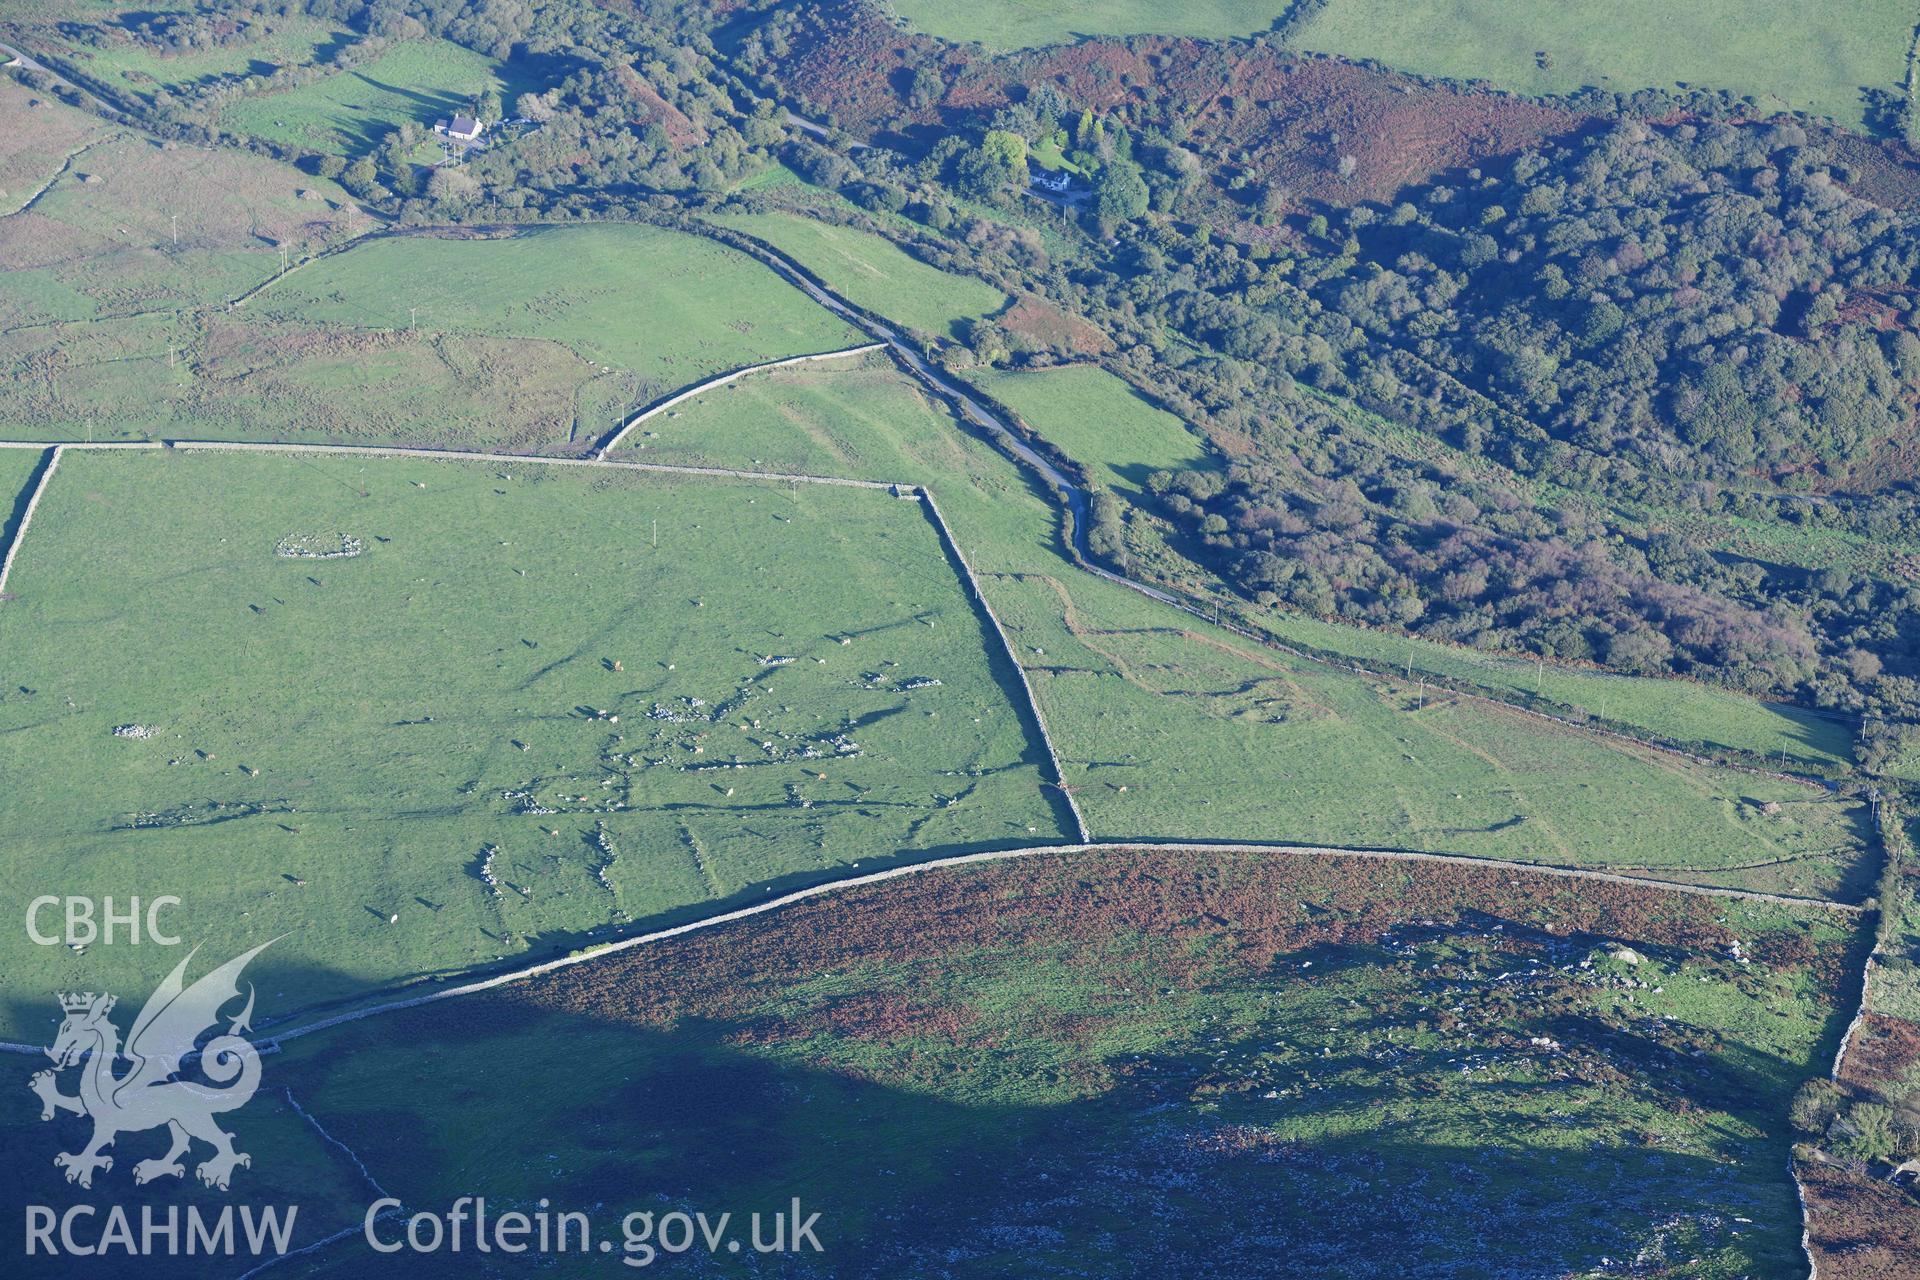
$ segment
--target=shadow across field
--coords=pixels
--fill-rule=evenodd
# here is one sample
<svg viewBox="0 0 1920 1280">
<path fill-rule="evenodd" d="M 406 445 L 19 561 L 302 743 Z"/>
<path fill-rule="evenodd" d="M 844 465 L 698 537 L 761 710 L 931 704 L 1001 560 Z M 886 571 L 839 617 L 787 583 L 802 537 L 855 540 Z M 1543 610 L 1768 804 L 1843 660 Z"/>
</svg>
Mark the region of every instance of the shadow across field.
<svg viewBox="0 0 1920 1280">
<path fill-rule="evenodd" d="M 4 557 L 10 547 L 30 504 L 32 496 L 52 462 L 52 449 L 48 448 L 25 478 L 25 483 L 15 492 L 11 494 L 0 488 L 0 557 Z"/>
<path fill-rule="evenodd" d="M 496 963 L 445 970 L 421 970 L 397 976 L 393 981 L 349 995 L 298 1004 L 281 1012 L 263 1010 L 255 1025 L 265 1035 L 306 1026 L 327 1017 L 363 1008 L 431 994 L 435 989 L 482 981 L 626 938 L 648 934 L 750 907 L 765 901 L 859 875 L 968 855 L 1058 843 L 1062 836 L 1053 835 L 1022 842 L 984 841 L 953 844 L 862 859 L 856 871 L 840 868 L 795 872 L 761 881 L 722 897 L 657 912 L 617 925 L 602 925 L 591 928 L 517 932 L 514 936 L 525 941 L 525 949 Z M 270 955 L 261 957 L 259 967 L 283 985 L 298 984 L 300 989 L 311 990 L 297 965 L 277 970 Z M 364 985 L 327 974 L 330 985 L 320 990 Z M 0 998 L 0 1008 L 20 1009 L 23 1002 Z M 382 909 L 368 904 L 364 909 L 378 918 L 387 915 Z M 505 942 L 505 935 L 482 929 L 484 936 Z"/>
<path fill-rule="evenodd" d="M 383 1027 L 361 1024 L 322 1052 L 285 1064 L 282 1075 L 410 1209 L 443 1208 L 461 1195 L 485 1195 L 498 1206 L 596 1209 L 596 1232 L 617 1237 L 620 1217 L 634 1211 L 770 1214 L 799 1197 L 827 1252 L 798 1272 L 839 1276 L 1108 1274 L 1339 1277 L 1564 1274 L 1649 1245 L 1676 1264 L 1746 1234 L 1767 1274 L 1790 1274 L 1794 1211 L 1783 1159 L 1747 1166 L 1620 1141 L 1571 1143 L 1540 1115 L 1543 1089 L 1476 1088 L 1450 1136 L 1419 1114 L 1422 1085 L 1453 1070 L 1438 1060 L 1407 1073 L 1412 1085 L 1335 1088 L 1304 1102 L 1264 1103 L 1265 1114 L 1321 1109 L 1334 1124 L 1388 1109 L 1410 1118 L 1373 1120 L 1367 1133 L 1278 1142 L 1260 1130 L 1257 1101 L 1201 1102 L 1222 1057 L 1259 1052 L 1259 1036 L 1055 1069 L 1088 1073 L 1082 1098 L 1054 1105 L 1008 1105 L 989 1096 L 1022 1088 L 993 1080 L 1005 1048 L 979 1043 L 970 1068 L 985 1097 L 957 1102 L 913 1033 L 891 1032 L 890 1083 L 808 1060 L 796 1030 L 766 1019 L 684 1018 L 663 1030 L 536 1008 L 508 996 Z M 475 1256 L 381 1260 L 350 1239 L 285 1275 L 497 1275 L 515 1267 Z"/>
<path fill-rule="evenodd" d="M 243 1245 L 232 1257 L 187 1253 L 187 1214 L 197 1212 L 210 1227 L 228 1207 L 239 1213 L 291 1212 L 290 1250 L 297 1251 L 358 1223 L 380 1190 L 302 1109 L 306 1100 L 290 1092 L 279 1054 L 269 1049 L 262 1054 L 259 1089 L 246 1104 L 217 1118 L 249 1162 L 235 1169 L 227 1192 L 202 1185 L 195 1172 L 213 1149 L 197 1141 L 182 1158 L 183 1175 L 136 1182 L 135 1165 L 165 1155 L 169 1144 L 164 1127 L 122 1132 L 104 1151 L 113 1165 L 94 1173 L 90 1188 L 69 1184 L 53 1157 L 82 1150 L 94 1128 L 88 1118 L 62 1112 L 45 1121 L 30 1079 L 54 1065 L 45 1054 L 0 1053 L 0 1198 L 15 1224 L 0 1249 L 0 1274 L 23 1279 L 72 1276 L 82 1268 L 102 1277 L 180 1280 L 239 1276 L 260 1263 Z M 178 948 L 149 947 L 151 981 L 141 989 L 118 990 L 110 1019 L 126 1038 L 152 990 L 192 947 L 190 939 Z M 96 1257 L 28 1255 L 26 1230 L 42 1208 L 62 1220 L 71 1210 L 75 1243 L 100 1248 Z M 113 1210 L 123 1212 L 137 1242 L 147 1216 L 164 1225 L 172 1214 L 179 1225 L 171 1251 L 164 1238 L 144 1256 L 129 1256 L 127 1245 L 109 1246 L 103 1239 Z M 53 992 L 29 1001 L 14 995 L 7 1000 L 13 1025 L 43 1028 L 27 1034 L 35 1046 L 53 1042 L 62 1014 Z M 200 1044 L 233 1024 L 247 992 L 271 981 L 255 962 L 241 979 L 242 996 L 227 1003 L 217 1024 L 202 1035 Z M 55 1077 L 59 1093 L 72 1097 L 93 1063 L 91 1056 Z M 230 957 L 201 955 L 189 966 L 188 983 Z M 341 981 L 341 976 L 282 972 L 291 979 Z M 131 1063 L 123 1057 L 113 1068 L 119 1077 L 131 1075 Z M 244 1240 L 242 1219 L 234 1219 L 235 1240 Z M 181 1078 L 200 1080 L 191 1064 Z"/>
<path fill-rule="evenodd" d="M 303 1038 L 265 1056 L 262 1094 L 227 1122 L 255 1162 L 236 1174 L 234 1203 L 302 1205 L 301 1245 L 355 1224 L 381 1190 L 427 1212 L 485 1195 L 493 1210 L 583 1210 L 618 1251 L 622 1216 L 635 1211 L 770 1214 L 800 1199 L 827 1251 L 781 1267 L 798 1274 L 1382 1276 L 1558 1275 L 1633 1256 L 1667 1274 L 1797 1274 L 1797 1207 L 1785 1173 L 1785 1100 L 1794 1082 L 1818 1071 L 1839 1032 L 1839 1001 L 1821 1001 L 1803 1037 L 1772 1038 L 1733 1013 L 1702 1011 L 1691 1031 L 1607 995 L 1624 989 L 1581 963 L 1631 944 L 1642 977 L 1685 963 L 1713 974 L 1723 998 L 1767 1011 L 1760 974 L 1717 958 L 1716 910 L 1614 889 L 1592 928 L 1578 906 L 1551 932 L 1522 909 L 1443 905 L 1464 886 L 1497 884 L 1490 873 L 1435 868 L 1402 907 L 1384 906 L 1380 870 L 1325 860 L 1191 862 L 1145 854 L 904 881 L 474 995 L 381 1015 Z M 41 1123 L 25 1082 L 43 1060 L 0 1055 L 0 1194 L 21 1205 L 216 1203 L 189 1185 L 131 1186 L 131 1162 L 155 1154 L 158 1134 L 128 1134 L 91 1193 L 66 1186 L 50 1158 L 85 1141 L 84 1121 Z M 474 1254 L 378 1257 L 353 1233 L 275 1274 L 459 1276 L 517 1273 L 527 1260 Z M 1818 958 L 1798 926 L 1755 930 L 1751 911 L 1740 923 L 1757 956 L 1796 966 Z M 239 1275 L 246 1267 L 106 1258 L 99 1275 Z M 342 975 L 262 969 L 260 988 L 338 985 Z M 59 1011 L 44 997 L 13 1010 L 50 1039 Z M 1865 941 L 1828 938 L 1825 968 L 1853 965 Z M 604 1274 L 608 1258 L 551 1257 L 556 1274 Z M 120 991 L 123 1030 L 147 993 Z M 756 1270 L 750 1255 L 714 1264 L 722 1275 Z M 42 1260 L 9 1275 L 71 1274 Z M 155 951 L 153 981 L 182 953 Z"/>
</svg>

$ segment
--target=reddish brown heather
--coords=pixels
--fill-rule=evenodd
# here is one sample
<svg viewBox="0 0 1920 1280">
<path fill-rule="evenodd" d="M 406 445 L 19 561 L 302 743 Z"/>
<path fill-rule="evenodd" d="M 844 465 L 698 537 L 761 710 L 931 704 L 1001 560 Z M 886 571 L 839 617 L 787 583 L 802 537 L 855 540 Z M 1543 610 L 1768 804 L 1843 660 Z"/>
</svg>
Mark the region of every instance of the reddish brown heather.
<svg viewBox="0 0 1920 1280">
<path fill-rule="evenodd" d="M 1877 1094 L 1920 1068 L 1920 1027 L 1904 1018 L 1869 1013 L 1862 1020 L 1849 1044 L 1842 1076 L 1843 1083 L 1869 1094 Z"/>
<path fill-rule="evenodd" d="M 1844 167 L 1844 182 L 1850 191 L 1861 198 L 1888 208 L 1910 211 L 1920 209 L 1920 154 L 1898 141 L 1869 139 L 1843 130 L 1825 131 L 1825 141 L 1831 145 L 1835 159 Z"/>
<path fill-rule="evenodd" d="M 1581 128 L 1587 118 L 1566 110 L 1486 91 L 1429 85 L 1404 75 L 1320 57 L 1302 57 L 1259 44 L 1164 37 L 1085 41 L 1069 46 L 1000 55 L 940 43 L 899 29 L 863 0 L 827 0 L 808 9 L 784 75 L 856 135 L 894 126 L 927 135 L 963 121 L 975 122 L 1040 85 L 1052 85 L 1071 103 L 1142 120 L 1180 119 L 1193 127 L 1189 146 L 1226 175 L 1245 167 L 1259 182 L 1283 184 L 1293 196 L 1338 204 L 1390 199 L 1402 188 L 1445 171 L 1516 153 L 1552 136 Z M 901 91 L 911 66 L 941 65 L 949 90 L 940 102 L 910 109 Z M 1343 156 L 1353 156 L 1353 171 L 1343 178 L 1338 171 Z"/>
<path fill-rule="evenodd" d="M 1807 1201 L 1809 1238 L 1820 1280 L 1920 1280 L 1920 1205 L 1908 1191 L 1831 1164 L 1802 1162 L 1797 1167 Z"/>
<path fill-rule="evenodd" d="M 1716 920 L 1727 908 L 1719 901 L 1646 888 L 1530 875 L 1502 869 L 1294 855 L 1220 854 L 1157 850 L 1054 855 L 902 878 L 800 903 L 770 916 L 619 953 L 414 1016 L 514 1020 L 531 1008 L 592 1014 L 597 1020 L 659 1027 L 684 1016 L 754 1020 L 764 1001 L 799 975 L 882 969 L 979 950 L 1039 945 L 1065 949 L 1070 962 L 1100 968 L 1130 949 L 1151 948 L 1157 972 L 1175 984 L 1212 981 L 1227 971 L 1263 973 L 1277 957 L 1312 945 L 1369 943 L 1394 925 L 1430 921 L 1451 924 L 1470 912 L 1559 934 L 1582 932 L 1649 945 L 1724 953 L 1735 936 Z M 950 1035 L 962 1029 L 946 1012 L 923 1008 L 907 998 L 873 997 L 863 1006 L 845 1005 L 836 1018 Z M 1770 935 L 1741 939 L 1758 954 L 1839 964 L 1844 945 L 1802 949 Z M 777 1037 L 781 1029 L 761 1022 L 749 1035 Z"/>
<path fill-rule="evenodd" d="M 620 85 L 636 106 L 636 119 L 641 125 L 658 123 L 675 149 L 705 144 L 708 133 L 661 95 L 645 77 L 631 67 L 621 66 L 615 68 Z"/>
<path fill-rule="evenodd" d="M 1099 356 L 1113 350 L 1113 343 L 1098 327 L 1083 319 L 1069 314 L 1038 296 L 1023 293 L 1014 305 L 998 318 L 998 322 L 1011 333 L 1025 340 L 1034 347 L 1052 350 L 1071 356 Z"/>
</svg>

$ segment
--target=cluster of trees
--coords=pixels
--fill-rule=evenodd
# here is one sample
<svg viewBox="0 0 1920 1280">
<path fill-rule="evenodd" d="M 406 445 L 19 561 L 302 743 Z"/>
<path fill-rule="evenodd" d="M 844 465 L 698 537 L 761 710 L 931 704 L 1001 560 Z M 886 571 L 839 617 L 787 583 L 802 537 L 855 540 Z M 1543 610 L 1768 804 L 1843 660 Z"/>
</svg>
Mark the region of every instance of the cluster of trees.
<svg viewBox="0 0 1920 1280">
<path fill-rule="evenodd" d="M 670 32 L 637 14 L 618 14 L 584 1 L 537 5 L 518 0 L 239 0 L 202 15 L 217 29 L 262 30 L 273 21 L 297 12 L 352 30 L 360 36 L 323 63 L 281 67 L 266 75 L 241 74 L 158 91 L 145 103 L 90 85 L 162 133 L 188 141 L 248 145 L 340 181 L 359 197 L 389 206 L 404 218 L 539 210 L 581 216 L 649 195 L 717 193 L 770 163 L 785 134 L 772 103 L 758 101 L 722 63 L 704 35 Z M 494 151 L 458 172 L 427 171 L 411 162 L 418 127 L 396 129 L 364 155 L 327 155 L 221 134 L 220 109 L 237 96 L 276 93 L 364 65 L 401 40 L 442 37 L 496 59 L 555 69 L 557 83 L 522 100 L 521 113 L 542 126 L 523 146 Z"/>
<path fill-rule="evenodd" d="M 1898 1107 L 1863 1097 L 1852 1097 L 1832 1080 L 1821 1079 L 1807 1082 L 1796 1091 L 1790 1106 L 1790 1119 L 1796 1130 L 1842 1159 L 1865 1168 L 1877 1163 L 1897 1163 L 1920 1154 L 1920 1113 L 1911 1104 Z"/>
<path fill-rule="evenodd" d="M 1023 101 L 997 111 L 976 144 L 949 137 L 934 148 L 935 162 L 943 165 L 942 172 L 962 194 L 994 203 L 1023 195 L 1029 183 L 1029 152 L 1041 146 L 1061 158 L 1091 191 L 1091 209 L 1099 222 L 1108 226 L 1142 217 L 1150 206 L 1150 194 L 1141 165 L 1134 160 L 1132 134 L 1117 121 L 1112 124 L 1085 108 L 1074 109 L 1052 86 L 1041 86 Z"/>
<path fill-rule="evenodd" d="M 1353 260 L 1315 280 L 1308 292 L 1332 316 L 1319 328 L 1338 341 L 1349 323 L 1372 343 L 1409 353 L 1541 430 L 1511 442 L 1509 459 L 1522 470 L 1559 472 L 1570 455 L 1611 493 L 1671 492 L 1690 479 L 1731 482 L 1754 473 L 1782 487 L 1805 489 L 1848 477 L 1847 466 L 1904 430 L 1912 414 L 1905 386 L 1920 378 L 1920 349 L 1909 290 L 1920 256 L 1910 220 L 1850 196 L 1835 178 L 1832 157 L 1797 125 L 1684 124 L 1665 128 L 1624 120 L 1593 136 L 1519 157 L 1507 173 L 1433 186 L 1386 212 L 1356 208 L 1344 221 Z"/>
<path fill-rule="evenodd" d="M 1257 464 L 1236 466 L 1225 479 L 1214 471 L 1155 476 L 1150 485 L 1175 515 L 1186 519 L 1207 553 L 1256 599 L 1491 649 L 1528 651 L 1572 662 L 1601 662 L 1630 673 L 1710 675 L 1757 691 L 1796 686 L 1811 677 L 1816 649 L 1804 623 L 1785 607 L 1757 608 L 1738 602 L 1738 592 L 1709 590 L 1712 575 L 1661 573 L 1676 560 L 1700 553 L 1669 538 L 1643 549 L 1612 539 L 1606 528 L 1567 512 L 1537 509 L 1508 487 L 1477 483 L 1453 466 L 1350 456 L 1337 436 L 1300 470 Z"/>
<path fill-rule="evenodd" d="M 787 133 L 777 104 L 756 96 L 723 65 L 710 41 L 699 32 L 673 36 L 634 19 L 587 5 L 543 5 L 516 37 L 515 55 L 561 63 L 573 69 L 545 92 L 521 98 L 516 109 L 540 127 L 516 147 L 489 151 L 465 167 L 473 189 L 443 194 L 434 206 L 441 215 L 479 206 L 541 209 L 576 215 L 602 212 L 648 196 L 715 197 L 772 162 Z M 439 33 L 463 44 L 477 37 L 476 30 L 455 21 Z"/>
<path fill-rule="evenodd" d="M 1164 217 L 1116 225 L 1117 241 L 1057 262 L 980 231 L 981 218 L 928 218 L 934 261 L 1049 297 L 1096 321 L 1119 346 L 1115 367 L 1214 436 L 1244 442 L 1249 459 L 1229 472 L 1161 477 L 1156 502 L 1186 535 L 1181 545 L 1253 598 L 1488 648 L 1705 678 L 1872 715 L 1863 748 L 1884 762 L 1910 746 L 1904 727 L 1920 704 L 1920 589 L 1870 567 L 1816 569 L 1726 550 L 1713 529 L 1755 520 L 1795 534 L 1920 541 L 1920 499 L 1896 460 L 1912 434 L 1920 241 L 1913 219 L 1850 197 L 1822 146 L 1793 125 L 1704 121 L 1666 127 L 1632 121 L 1519 158 L 1509 172 L 1472 174 L 1412 192 L 1394 208 L 1327 209 L 1262 244 L 1237 243 Z M 1133 128 L 1127 154 L 1145 161 L 1154 200 L 1197 161 L 1169 133 Z M 897 180 L 903 166 L 865 151 L 837 160 L 850 193 Z M 951 158 L 935 150 L 910 176 L 952 185 Z M 1001 114 L 990 126 L 1030 137 L 1019 116 Z M 1101 544 L 1116 559 L 1124 546 L 1111 517 Z M 1877 475 L 1858 465 L 1879 449 L 1894 468 Z M 916 196 L 903 203 L 909 217 L 939 204 Z"/>
<path fill-rule="evenodd" d="M 113 38 L 115 32 L 123 32 L 140 46 L 161 54 L 179 54 L 210 49 L 242 46 L 258 41 L 272 30 L 257 12 L 222 10 L 217 11 L 169 12 L 133 15 L 119 26 L 73 24 L 68 34 L 93 42 L 102 42 Z"/>
</svg>

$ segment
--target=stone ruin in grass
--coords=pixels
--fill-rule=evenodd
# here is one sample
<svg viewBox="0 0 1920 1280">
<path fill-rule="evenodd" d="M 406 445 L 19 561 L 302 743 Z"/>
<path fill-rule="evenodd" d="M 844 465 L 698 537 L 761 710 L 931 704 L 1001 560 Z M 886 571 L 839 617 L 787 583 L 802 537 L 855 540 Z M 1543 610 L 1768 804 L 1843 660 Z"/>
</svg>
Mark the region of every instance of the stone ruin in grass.
<svg viewBox="0 0 1920 1280">
<path fill-rule="evenodd" d="M 362 554 L 365 548 L 362 540 L 355 536 L 343 534 L 321 535 L 290 534 L 280 540 L 275 549 L 275 555 L 284 558 L 326 560 L 353 558 Z"/>
</svg>

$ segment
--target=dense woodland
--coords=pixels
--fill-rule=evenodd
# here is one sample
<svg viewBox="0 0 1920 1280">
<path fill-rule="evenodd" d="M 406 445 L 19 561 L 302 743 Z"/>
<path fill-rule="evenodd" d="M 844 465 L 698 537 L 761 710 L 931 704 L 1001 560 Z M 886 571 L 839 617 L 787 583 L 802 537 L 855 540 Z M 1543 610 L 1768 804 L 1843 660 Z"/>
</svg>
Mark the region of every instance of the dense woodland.
<svg viewBox="0 0 1920 1280">
<path fill-rule="evenodd" d="M 1101 151 L 1072 158 L 1140 175 L 1148 188 L 1146 212 L 1090 200 L 1081 218 L 1107 249 L 1049 262 L 1030 238 L 940 224 L 941 191 L 988 203 L 1009 198 L 969 182 L 949 141 L 912 164 L 856 152 L 863 173 L 839 185 L 856 200 L 922 217 L 943 235 L 933 255 L 1048 294 L 1101 323 L 1123 348 L 1115 364 L 1235 451 L 1230 469 L 1156 478 L 1161 510 L 1187 532 L 1186 546 L 1251 598 L 1473 645 L 1660 674 L 1684 674 L 1870 714 L 1863 752 L 1876 762 L 1901 745 L 1915 701 L 1916 591 L 1901 574 L 1779 562 L 1726 551 L 1713 528 L 1753 520 L 1802 534 L 1845 533 L 1870 546 L 1920 533 L 1912 481 L 1913 387 L 1920 370 L 1912 296 L 1920 245 L 1912 217 L 1852 196 L 1826 138 L 1791 121 L 1747 121 L 1726 105 L 1681 121 L 1621 117 L 1405 192 L 1395 203 L 1316 207 L 1269 185 L 1244 197 L 1251 217 L 1237 225 L 1181 217 L 1226 181 L 1154 121 L 1110 122 Z M 1084 115 L 1046 89 L 981 121 L 978 136 L 1084 134 Z"/>
<path fill-rule="evenodd" d="M 1097 325 L 1113 343 L 1105 361 L 1220 444 L 1225 467 L 1153 478 L 1150 514 L 1173 523 L 1175 547 L 1214 570 L 1252 605 L 1277 604 L 1491 649 L 1702 678 L 1872 714 L 1866 758 L 1884 760 L 1920 710 L 1920 594 L 1887 544 L 1919 543 L 1913 389 L 1920 380 L 1920 237 L 1914 216 L 1858 197 L 1832 131 L 1789 120 L 1757 120 L 1727 98 L 1585 95 L 1566 130 L 1519 151 L 1444 170 L 1384 201 L 1310 198 L 1253 152 L 1201 144 L 1178 99 L 1095 108 L 1059 76 L 1024 86 L 1007 67 L 976 107 L 956 101 L 986 55 L 910 44 L 898 69 L 875 82 L 887 145 L 848 149 L 787 127 L 785 108 L 810 102 L 793 72 L 820 6 L 663 4 L 307 0 L 302 4 L 213 3 L 189 20 L 153 18 L 114 34 L 161 52 L 258 38 L 295 13 L 326 19 L 357 34 L 325 64 L 201 83 L 121 108 L 182 139 L 264 147 L 218 129 L 222 102 L 361 66 L 394 41 L 434 34 L 520 67 L 541 67 L 544 87 L 499 106 L 537 127 L 455 169 L 424 171 L 407 159 L 416 138 L 403 128 L 364 155 L 276 152 L 408 221 L 634 216 L 765 197 L 727 193 L 777 160 L 852 203 L 821 208 L 824 216 L 905 215 L 920 233 L 889 232 L 925 259 L 1042 296 Z M 1049 362 L 1069 355 L 984 322 L 964 345 L 926 339 L 946 364 Z M 1762 558 L 1730 547 L 1727 529 L 1762 524 L 1801 539 L 1855 539 L 1857 555 Z M 1042 152 L 1077 169 L 1078 198 L 1063 207 L 1028 195 L 1028 177 Z M 1095 551 L 1124 560 L 1126 505 L 1109 493 L 1096 499 Z M 1357 163 L 1336 135 L 1308 156 L 1337 188 Z"/>
<path fill-rule="evenodd" d="M 1208 181 L 1184 150 L 1149 126 L 1108 128 L 1110 162 L 1137 167 L 1170 217 L 1120 217 L 1091 203 L 1086 216 L 1108 250 L 1054 263 L 1032 238 L 940 222 L 941 191 L 970 195 L 947 146 L 912 164 L 856 152 L 862 172 L 840 185 L 856 200 L 921 216 L 942 235 L 933 255 L 1052 296 L 1102 324 L 1122 348 L 1115 365 L 1235 451 L 1230 469 L 1156 478 L 1161 511 L 1186 531 L 1185 545 L 1251 598 L 1473 645 L 1656 674 L 1683 674 L 1873 714 L 1864 750 L 1875 761 L 1897 748 L 1916 697 L 1913 645 L 1920 594 L 1899 574 L 1773 561 L 1726 551 L 1712 530 L 1750 520 L 1808 536 L 1842 532 L 1873 546 L 1919 533 L 1911 471 L 1913 388 L 1920 362 L 1910 290 L 1920 255 L 1913 219 L 1849 195 L 1828 151 L 1796 123 L 1625 119 L 1412 191 L 1390 206 L 1285 209 L 1273 234 L 1241 240 L 1179 217 L 1182 189 Z M 1028 124 L 1003 109 L 981 131 L 1078 127 L 1072 110 Z M 976 356 L 992 359 L 1003 344 L 992 334 Z"/>
</svg>

